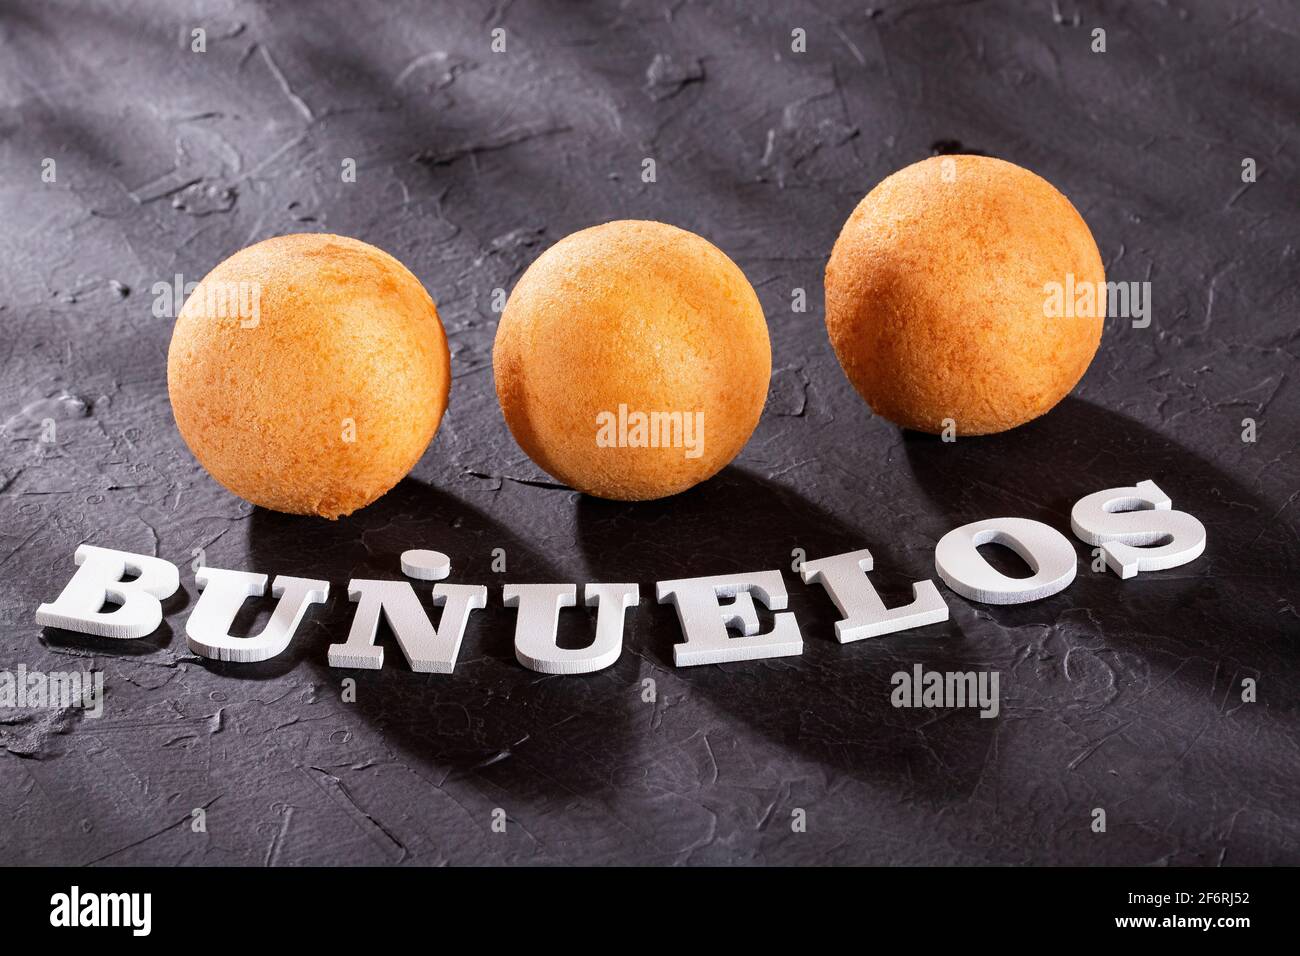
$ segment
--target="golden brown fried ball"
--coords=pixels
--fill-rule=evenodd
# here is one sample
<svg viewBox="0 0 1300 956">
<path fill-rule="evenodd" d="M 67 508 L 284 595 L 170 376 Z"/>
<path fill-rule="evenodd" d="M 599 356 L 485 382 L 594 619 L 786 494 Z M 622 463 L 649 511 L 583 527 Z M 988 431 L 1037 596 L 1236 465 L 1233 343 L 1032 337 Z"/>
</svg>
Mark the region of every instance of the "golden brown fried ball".
<svg viewBox="0 0 1300 956">
<path fill-rule="evenodd" d="M 1102 260 L 1088 227 L 1069 201 L 1048 182 L 1020 166 L 993 158 L 961 155 L 929 158 L 887 177 L 864 198 L 845 223 L 825 269 L 826 323 L 831 342 L 848 378 L 874 412 L 904 427 L 939 434 L 951 418 L 958 434 L 986 434 L 1013 428 L 1050 410 L 1079 382 L 1098 348 L 1105 309 L 1104 285 L 1100 304 L 1091 315 L 1045 315 L 1053 283 L 1061 288 L 1066 311 L 1076 300 L 1069 292 L 1085 283 L 1105 284 Z"/>
<path fill-rule="evenodd" d="M 303 234 L 272 238 L 244 249 L 217 265 L 188 297 L 176 323 L 168 358 L 168 390 L 179 431 L 198 460 L 218 482 L 243 499 L 271 510 L 336 518 L 373 502 L 403 478 L 418 461 L 436 431 L 447 404 L 451 374 L 448 345 L 435 305 L 421 284 L 395 257 L 358 240 L 333 235 Z"/>
<path fill-rule="evenodd" d="M 670 225 L 649 221 L 615 221 L 574 233 L 551 247 L 529 267 L 512 292 L 499 325 L 494 348 L 494 370 L 498 396 L 509 428 L 524 451 L 551 476 L 587 494 L 622 500 L 654 499 L 678 493 L 714 475 L 737 455 L 755 428 L 765 403 L 771 374 L 771 354 L 767 327 L 757 295 L 739 268 L 721 251 L 701 237 Z"/>
</svg>

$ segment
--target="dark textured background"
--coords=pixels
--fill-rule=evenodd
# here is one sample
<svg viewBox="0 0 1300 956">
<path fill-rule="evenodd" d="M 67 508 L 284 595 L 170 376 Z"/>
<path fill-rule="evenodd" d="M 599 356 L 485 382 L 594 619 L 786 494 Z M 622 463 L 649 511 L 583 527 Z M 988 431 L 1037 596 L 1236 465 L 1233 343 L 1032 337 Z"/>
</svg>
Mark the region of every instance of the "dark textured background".
<svg viewBox="0 0 1300 956">
<path fill-rule="evenodd" d="M 0 862 L 245 864 L 553 862 L 748 863 L 1300 863 L 1297 379 L 1300 16 L 1294 2 L 944 3 L 504 3 L 497 5 L 5 0 L 0 9 L 0 666 L 106 671 L 106 716 L 0 714 Z M 1112 280 L 1151 280 L 1155 307 L 1150 329 L 1112 321 L 1084 383 L 1049 416 L 1006 435 L 944 444 L 873 419 L 839 372 L 821 316 L 821 270 L 841 223 L 866 190 L 891 171 L 941 150 L 983 151 L 1033 168 L 1066 192 L 1093 228 Z M 451 411 L 415 473 L 372 507 L 336 524 L 258 511 L 225 493 L 199 469 L 174 430 L 164 384 L 170 321 L 152 316 L 154 282 L 199 278 L 218 261 L 262 237 L 311 229 L 355 235 L 402 258 L 434 295 L 454 349 Z M 593 222 L 657 217 L 703 234 L 738 261 L 760 293 L 771 325 L 775 372 L 765 417 L 743 455 L 717 479 L 671 501 L 631 505 L 588 500 L 547 482 L 507 435 L 491 387 L 492 289 L 510 286 L 544 247 Z M 1151 477 L 1209 528 L 1209 549 L 1197 563 L 1125 582 L 1087 567 L 1068 591 L 1026 607 L 980 607 L 947 592 L 951 622 L 862 644 L 836 645 L 831 602 L 790 573 L 791 553 L 871 547 L 888 598 L 933 573 L 934 542 L 958 523 L 1005 514 L 1039 518 L 1067 531 L 1069 505 L 1086 493 Z M 388 637 L 388 668 L 368 673 L 327 669 L 324 648 L 348 631 L 348 577 L 395 576 L 405 547 L 436 547 L 454 556 L 454 578 L 492 585 L 451 677 L 411 674 Z M 674 670 L 675 614 L 651 603 L 657 579 L 781 566 L 807 643 L 802 658 Z M 618 665 L 589 678 L 542 677 L 516 665 L 499 584 L 512 581 L 637 580 L 643 592 Z M 198 547 L 215 566 L 328 578 L 333 589 L 280 659 L 254 666 L 212 664 L 188 655 L 183 634 Z M 159 555 L 183 566 L 183 587 L 156 636 L 118 644 L 37 628 L 34 607 L 62 589 L 80 541 Z M 1001 671 L 1002 714 L 892 709 L 889 675 L 913 665 Z M 189 52 L 189 29 L 207 27 L 208 53 Z M 1244 677 L 1259 680 L 1259 703 L 1239 702 Z M 208 833 L 190 832 L 192 808 L 208 808 Z M 508 30 L 507 53 L 489 52 L 490 29 Z M 1107 809 L 1109 832 L 1090 832 L 1091 808 Z M 577 640 L 586 617 L 567 610 L 564 631 Z M 793 27 L 807 30 L 807 54 L 789 52 Z M 340 182 L 342 158 L 358 160 L 358 182 Z M 656 158 L 658 183 L 640 182 L 642 158 Z M 359 683 L 357 704 L 338 699 L 349 673 Z M 57 183 L 40 182 L 41 158 L 57 160 Z M 1258 161 L 1258 183 L 1241 183 L 1242 158 Z M 1242 418 L 1258 420 L 1258 443 L 1241 442 Z M 1107 30 L 1107 53 L 1090 52 L 1092 27 Z M 509 575 L 489 570 L 496 547 L 507 551 Z M 793 288 L 808 290 L 809 311 L 790 311 Z M 38 441 L 45 418 L 57 420 L 57 442 Z M 793 809 L 807 810 L 807 833 L 791 832 Z M 496 807 L 510 817 L 505 835 L 489 828 Z M 657 701 L 641 700 L 643 678 L 657 681 Z"/>
</svg>

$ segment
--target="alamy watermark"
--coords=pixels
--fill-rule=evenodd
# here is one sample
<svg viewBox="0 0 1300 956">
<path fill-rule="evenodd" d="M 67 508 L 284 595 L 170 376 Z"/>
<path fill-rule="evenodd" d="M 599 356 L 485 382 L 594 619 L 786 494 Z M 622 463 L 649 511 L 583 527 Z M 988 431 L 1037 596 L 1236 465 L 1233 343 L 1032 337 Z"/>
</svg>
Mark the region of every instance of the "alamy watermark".
<svg viewBox="0 0 1300 956">
<path fill-rule="evenodd" d="M 601 411 L 596 416 L 596 445 L 602 448 L 682 448 L 686 459 L 700 458 L 704 450 L 704 412 L 660 411 L 631 411 L 625 403 L 619 405 L 617 411 Z"/>
<path fill-rule="evenodd" d="M 86 716 L 96 718 L 103 715 L 104 683 L 102 671 L 54 671 L 48 672 L 30 671 L 21 663 L 14 671 L 0 671 L 0 709 L 59 709 L 76 708 L 85 710 Z"/>
<path fill-rule="evenodd" d="M 1044 296 L 1043 315 L 1048 318 L 1130 318 L 1134 328 L 1147 328 L 1151 321 L 1151 283 L 1134 281 L 1126 282 L 1077 280 L 1072 273 L 1066 273 L 1064 282 L 1046 282 L 1043 287 Z"/>
<path fill-rule="evenodd" d="M 67 893 L 56 893 L 50 897 L 51 910 L 49 920 L 51 926 L 56 928 L 103 927 L 129 928 L 135 937 L 149 936 L 151 930 L 152 893 L 147 892 L 83 892 L 78 885 L 72 885 Z"/>
<path fill-rule="evenodd" d="M 894 688 L 891 694 L 891 705 L 897 708 L 979 708 L 981 718 L 997 718 L 1000 709 L 999 686 L 999 672 L 993 671 L 942 672 L 925 670 L 918 662 L 911 672 L 900 671 L 893 674 L 890 681 Z"/>
<path fill-rule="evenodd" d="M 261 283 L 244 281 L 234 282 L 209 281 L 202 286 L 201 316 L 207 318 L 238 318 L 242 328 L 256 328 L 260 323 Z M 199 288 L 199 282 L 185 282 L 184 275 L 177 273 L 171 283 L 161 281 L 154 283 L 151 288 L 154 298 L 152 313 L 156 318 L 176 318 L 187 301 Z"/>
</svg>

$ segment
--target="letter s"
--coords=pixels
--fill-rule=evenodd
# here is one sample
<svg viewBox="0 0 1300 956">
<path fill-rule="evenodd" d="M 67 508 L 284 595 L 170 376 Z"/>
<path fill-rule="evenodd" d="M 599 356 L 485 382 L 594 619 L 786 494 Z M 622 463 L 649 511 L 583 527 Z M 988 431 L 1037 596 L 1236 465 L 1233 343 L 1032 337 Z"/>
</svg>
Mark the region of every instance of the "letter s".
<svg viewBox="0 0 1300 956">
<path fill-rule="evenodd" d="M 1074 534 L 1087 544 L 1100 546 L 1110 568 L 1126 580 L 1141 572 L 1173 568 L 1194 560 L 1203 553 L 1206 542 L 1206 529 L 1196 517 L 1184 512 L 1171 510 L 1172 501 L 1153 481 L 1145 480 L 1132 487 L 1118 487 L 1097 492 L 1080 499 L 1072 509 L 1071 524 Z"/>
</svg>

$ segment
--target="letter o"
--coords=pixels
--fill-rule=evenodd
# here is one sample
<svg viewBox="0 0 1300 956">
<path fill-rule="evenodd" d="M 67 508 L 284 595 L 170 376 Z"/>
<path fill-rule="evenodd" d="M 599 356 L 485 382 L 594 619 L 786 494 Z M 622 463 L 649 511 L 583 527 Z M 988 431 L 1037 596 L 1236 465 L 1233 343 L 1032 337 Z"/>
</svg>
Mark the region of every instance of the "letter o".
<svg viewBox="0 0 1300 956">
<path fill-rule="evenodd" d="M 1048 597 L 1062 591 L 1072 583 L 1076 575 L 1077 557 L 1073 545 L 1064 535 L 1042 522 L 1021 518 L 994 518 L 968 524 L 948 532 L 938 543 L 935 553 L 936 572 L 948 587 L 965 598 L 982 603 L 1003 605 L 1026 603 Z M 1027 578 L 1010 578 L 991 566 L 978 550 L 980 546 L 991 543 L 1003 545 L 1015 551 L 1035 573 Z"/>
</svg>

